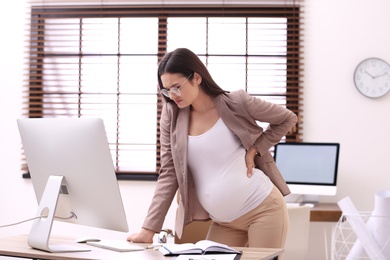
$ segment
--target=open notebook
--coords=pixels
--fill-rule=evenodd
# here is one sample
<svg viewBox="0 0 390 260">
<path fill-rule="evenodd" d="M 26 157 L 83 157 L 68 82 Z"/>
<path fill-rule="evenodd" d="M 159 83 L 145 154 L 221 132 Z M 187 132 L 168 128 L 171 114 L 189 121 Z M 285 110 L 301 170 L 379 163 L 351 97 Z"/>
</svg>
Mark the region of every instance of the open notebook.
<svg viewBox="0 0 390 260">
<path fill-rule="evenodd" d="M 241 254 L 241 252 L 235 249 L 224 244 L 219 243 L 209 240 L 201 240 L 194 244 L 190 243 L 178 244 L 165 244 L 158 249 L 163 255 L 168 256 L 176 255 L 193 254 L 202 254 L 200 255 L 209 254 L 224 254 L 222 253 L 231 254 Z"/>
</svg>

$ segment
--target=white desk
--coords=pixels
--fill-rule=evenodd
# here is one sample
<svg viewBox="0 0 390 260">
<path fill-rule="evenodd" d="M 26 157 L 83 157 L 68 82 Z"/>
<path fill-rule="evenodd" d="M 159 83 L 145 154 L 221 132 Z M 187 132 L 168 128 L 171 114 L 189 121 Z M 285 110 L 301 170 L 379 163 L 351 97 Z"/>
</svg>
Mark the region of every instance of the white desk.
<svg viewBox="0 0 390 260">
<path fill-rule="evenodd" d="M 98 260 L 103 259 L 105 260 L 110 259 L 121 260 L 119 259 L 134 260 L 154 260 L 175 259 L 175 257 L 164 257 L 160 252 L 153 249 L 148 249 L 144 251 L 126 252 L 123 253 L 82 244 L 76 244 L 81 247 L 86 247 L 92 250 L 88 252 L 66 253 L 50 253 L 30 248 L 27 244 L 27 235 L 17 236 L 4 238 L 0 238 L 0 256 L 20 257 L 36 259 L 60 260 L 79 259 Z M 264 260 L 275 259 L 285 250 L 276 248 L 252 248 L 238 247 L 236 248 L 244 253 L 241 256 L 240 260 Z M 50 243 L 69 244 L 75 244 L 74 239 L 68 238 L 52 238 Z"/>
</svg>

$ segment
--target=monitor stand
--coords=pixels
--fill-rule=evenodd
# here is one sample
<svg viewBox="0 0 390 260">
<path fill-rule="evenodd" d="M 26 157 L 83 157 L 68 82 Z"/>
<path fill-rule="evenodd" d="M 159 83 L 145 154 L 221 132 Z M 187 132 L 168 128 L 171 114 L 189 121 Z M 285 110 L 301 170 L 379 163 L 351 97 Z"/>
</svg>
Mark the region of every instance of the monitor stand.
<svg viewBox="0 0 390 260">
<path fill-rule="evenodd" d="M 41 198 L 36 215 L 37 219 L 35 219 L 32 225 L 28 238 L 28 245 L 34 248 L 53 253 L 72 252 L 78 252 L 89 251 L 91 250 L 79 247 L 70 245 L 49 245 L 49 241 L 52 227 L 55 216 L 56 209 L 57 205 L 60 195 L 61 191 L 61 187 L 65 184 L 65 180 L 63 176 L 57 176 L 51 175 L 46 184 L 45 189 Z"/>
<path fill-rule="evenodd" d="M 304 205 L 305 204 L 315 204 L 319 203 L 319 195 L 304 195 L 301 203 Z"/>
<path fill-rule="evenodd" d="M 314 205 L 319 203 L 319 195 L 312 195 L 294 194 L 290 194 L 286 196 L 285 195 L 285 200 L 288 205 L 293 206 L 299 206 L 307 204 L 314 204 Z"/>
</svg>

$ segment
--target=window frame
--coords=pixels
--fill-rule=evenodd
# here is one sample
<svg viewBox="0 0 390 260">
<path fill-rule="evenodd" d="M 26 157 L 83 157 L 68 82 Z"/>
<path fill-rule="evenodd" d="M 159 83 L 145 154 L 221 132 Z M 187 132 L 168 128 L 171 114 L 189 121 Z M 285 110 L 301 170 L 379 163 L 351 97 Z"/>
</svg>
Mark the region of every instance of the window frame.
<svg viewBox="0 0 390 260">
<path fill-rule="evenodd" d="M 159 21 L 157 63 L 167 51 L 167 18 L 172 17 L 271 17 L 279 16 L 287 18 L 287 66 L 286 107 L 298 115 L 299 121 L 296 127 L 282 141 L 291 142 L 301 141 L 302 137 L 302 121 L 303 101 L 302 84 L 303 52 L 301 32 L 302 28 L 301 9 L 300 5 L 278 6 L 191 6 L 186 5 L 156 6 L 151 5 L 141 6 L 83 6 L 31 6 L 31 32 L 29 44 L 29 58 L 27 91 L 27 106 L 24 110 L 24 117 L 41 117 L 33 111 L 43 109 L 42 93 L 40 94 L 43 78 L 38 76 L 41 69 L 38 56 L 43 54 L 40 45 L 45 41 L 42 35 L 32 33 L 35 29 L 44 33 L 44 19 L 62 16 L 64 18 L 113 17 L 158 17 Z M 160 164 L 159 122 L 162 104 L 161 97 L 157 94 L 157 121 L 156 130 L 157 134 L 156 141 L 156 171 L 148 173 L 132 172 L 117 172 L 117 178 L 125 180 L 157 180 Z M 29 171 L 25 159 L 22 165 L 22 171 Z M 268 95 L 253 95 L 259 97 Z M 30 175 L 24 173 L 24 178 Z M 31 64 L 38 64 L 36 67 Z"/>
</svg>

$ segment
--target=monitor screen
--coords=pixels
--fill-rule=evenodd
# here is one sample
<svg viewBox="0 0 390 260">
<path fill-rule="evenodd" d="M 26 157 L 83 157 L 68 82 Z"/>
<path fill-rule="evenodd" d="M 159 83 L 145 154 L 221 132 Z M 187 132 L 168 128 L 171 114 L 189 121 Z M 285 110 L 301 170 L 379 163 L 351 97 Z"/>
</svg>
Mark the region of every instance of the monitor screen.
<svg viewBox="0 0 390 260">
<path fill-rule="evenodd" d="M 283 176 L 293 194 L 312 195 L 335 195 L 337 191 L 337 180 L 339 153 L 340 143 L 307 143 L 303 142 L 293 143 L 288 143 L 280 143 L 275 146 L 274 157 L 276 164 Z"/>
<path fill-rule="evenodd" d="M 124 232 L 128 231 L 127 221 L 110 151 L 102 118 L 32 118 L 30 119 L 21 119 L 17 121 L 22 142 L 38 205 L 37 216 L 43 216 L 34 221 L 28 240 L 29 246 L 51 252 L 68 251 L 63 248 L 56 249 L 48 244 L 52 223 L 54 219 L 84 225 Z"/>
</svg>

